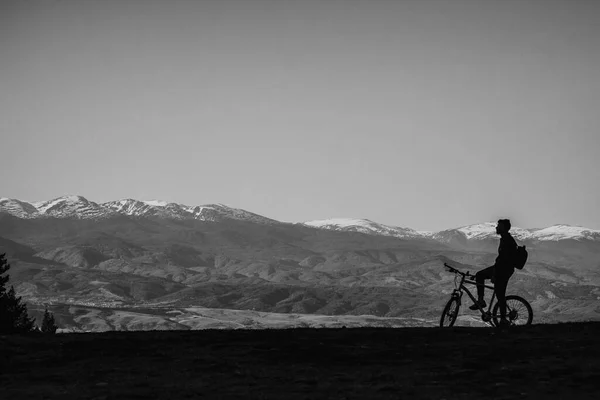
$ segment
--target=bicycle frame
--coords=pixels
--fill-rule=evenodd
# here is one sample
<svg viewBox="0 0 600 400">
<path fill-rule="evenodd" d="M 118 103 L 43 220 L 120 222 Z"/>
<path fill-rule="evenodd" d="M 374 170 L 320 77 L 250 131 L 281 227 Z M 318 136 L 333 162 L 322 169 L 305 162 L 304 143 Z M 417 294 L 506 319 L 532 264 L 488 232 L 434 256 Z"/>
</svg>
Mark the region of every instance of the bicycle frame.
<svg viewBox="0 0 600 400">
<path fill-rule="evenodd" d="M 485 284 L 481 285 L 470 279 L 466 279 L 466 275 L 461 275 L 460 282 L 457 289 L 456 287 L 452 293 L 452 297 L 458 298 L 459 304 L 462 304 L 462 299 L 463 291 L 466 292 L 474 304 L 478 304 L 476 299 L 471 292 L 464 284 L 470 284 L 476 286 L 482 286 L 492 290 L 492 298 L 489 304 L 487 311 L 484 308 L 478 307 L 481 313 L 482 320 L 487 323 L 491 321 L 491 312 L 495 299 L 496 299 L 495 288 L 494 286 L 486 285 Z"/>
<path fill-rule="evenodd" d="M 475 297 L 464 284 L 465 283 L 470 284 L 475 286 L 479 286 L 476 282 L 472 281 L 468 280 L 470 281 L 463 282 L 459 290 L 463 290 L 467 293 L 471 300 L 475 303 L 477 302 Z M 483 284 L 482 286 L 491 290 L 492 290 L 492 298 L 489 304 L 487 312 L 491 311 L 493 305 L 496 298 L 495 291 L 495 287 L 493 286 Z"/>
</svg>

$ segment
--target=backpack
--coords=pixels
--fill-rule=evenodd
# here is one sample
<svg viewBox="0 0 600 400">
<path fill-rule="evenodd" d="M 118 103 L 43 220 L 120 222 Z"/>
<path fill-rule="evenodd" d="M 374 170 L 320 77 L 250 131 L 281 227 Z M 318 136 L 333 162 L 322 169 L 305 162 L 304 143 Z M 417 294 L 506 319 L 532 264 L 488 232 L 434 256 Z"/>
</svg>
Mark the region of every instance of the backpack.
<svg viewBox="0 0 600 400">
<path fill-rule="evenodd" d="M 528 257 L 528 253 L 525 245 L 521 246 L 517 246 L 514 258 L 514 267 L 517 269 L 522 270 L 526 263 Z"/>
</svg>

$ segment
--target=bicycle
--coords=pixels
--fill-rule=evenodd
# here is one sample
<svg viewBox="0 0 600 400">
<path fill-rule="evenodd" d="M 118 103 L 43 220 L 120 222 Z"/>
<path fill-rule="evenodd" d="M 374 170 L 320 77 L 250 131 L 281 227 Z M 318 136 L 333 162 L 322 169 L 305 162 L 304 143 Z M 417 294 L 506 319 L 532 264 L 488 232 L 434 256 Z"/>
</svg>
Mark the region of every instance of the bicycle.
<svg viewBox="0 0 600 400">
<path fill-rule="evenodd" d="M 450 299 L 444 308 L 440 321 L 440 327 L 452 327 L 456 321 L 461 304 L 463 291 L 466 292 L 473 302 L 478 305 L 478 303 L 475 298 L 465 285 L 466 284 L 478 285 L 475 280 L 475 275 L 470 274 L 468 270 L 466 273 L 460 271 L 445 263 L 444 266 L 451 272 L 455 273 L 455 288 L 452 293 Z M 519 296 L 509 294 L 506 298 L 506 318 L 509 322 L 511 326 L 522 325 L 530 325 L 533 318 L 533 312 L 531 306 L 526 300 Z M 499 307 L 499 303 L 496 302 L 491 313 L 496 295 L 494 286 L 484 285 L 484 287 L 493 290 L 492 298 L 486 311 L 483 307 L 477 306 L 481 314 L 481 319 L 486 323 L 494 327 L 498 327 L 500 319 Z M 460 276 L 460 284 L 457 283 Z"/>
</svg>

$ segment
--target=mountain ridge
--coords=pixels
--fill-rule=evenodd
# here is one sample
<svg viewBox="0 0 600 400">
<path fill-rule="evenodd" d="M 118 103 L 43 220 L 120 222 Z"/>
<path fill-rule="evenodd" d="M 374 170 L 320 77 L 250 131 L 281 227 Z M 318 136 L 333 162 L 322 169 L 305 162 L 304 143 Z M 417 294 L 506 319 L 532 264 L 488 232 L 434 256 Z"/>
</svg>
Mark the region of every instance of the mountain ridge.
<svg viewBox="0 0 600 400">
<path fill-rule="evenodd" d="M 288 224 L 246 210 L 230 207 L 220 203 L 192 206 L 158 200 L 140 200 L 128 198 L 100 203 L 93 202 L 80 195 L 67 195 L 45 201 L 29 202 L 11 198 L 0 198 L 0 212 L 4 212 L 23 219 L 50 218 L 101 219 L 121 215 L 132 217 L 150 217 L 180 220 L 220 221 L 224 219 L 231 219 L 264 224 Z M 348 218 L 333 218 L 294 223 L 313 228 L 363 233 L 402 238 L 431 239 L 443 242 L 453 239 L 482 241 L 497 237 L 495 230 L 495 222 L 485 222 L 437 231 L 420 231 L 407 227 L 393 226 L 380 223 L 368 219 Z M 563 240 L 585 240 L 600 241 L 600 230 L 565 224 L 557 224 L 546 227 L 528 229 L 513 226 L 510 233 L 518 240 L 554 241 Z"/>
<path fill-rule="evenodd" d="M 59 218 L 88 219 L 101 219 L 119 215 L 124 215 L 132 217 L 153 217 L 186 220 L 217 221 L 226 218 L 265 224 L 283 223 L 245 210 L 230 207 L 223 204 L 211 204 L 192 206 L 170 202 L 166 202 L 154 200 L 146 201 L 131 199 L 124 199 L 100 203 L 93 202 L 80 195 L 67 195 L 44 201 L 28 202 L 11 198 L 0 197 L 0 212 L 4 212 L 19 218 L 27 219 L 46 218 L 50 217 Z"/>
</svg>

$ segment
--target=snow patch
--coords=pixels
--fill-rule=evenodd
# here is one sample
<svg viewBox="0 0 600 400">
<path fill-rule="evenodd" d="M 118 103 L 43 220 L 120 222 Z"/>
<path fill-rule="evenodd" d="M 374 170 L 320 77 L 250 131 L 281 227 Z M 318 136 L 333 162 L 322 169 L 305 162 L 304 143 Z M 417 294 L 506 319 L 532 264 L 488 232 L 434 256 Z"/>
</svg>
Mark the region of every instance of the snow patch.
<svg viewBox="0 0 600 400">
<path fill-rule="evenodd" d="M 165 201 L 159 200 L 151 200 L 145 201 L 147 200 L 142 200 L 141 202 L 151 206 L 155 206 L 162 207 L 166 206 L 171 203 Z"/>
<path fill-rule="evenodd" d="M 318 220 L 306 222 L 303 224 L 310 226 L 317 227 L 336 226 L 341 228 L 345 228 L 355 226 L 362 226 L 368 228 L 375 224 L 375 223 L 369 220 L 365 219 L 339 218 L 334 218 L 332 219 Z"/>
<path fill-rule="evenodd" d="M 417 230 L 416 233 L 425 237 L 431 237 L 437 233 L 438 232 L 430 231 L 425 231 Z"/>
<path fill-rule="evenodd" d="M 359 233 L 373 234 L 405 238 L 410 237 L 423 237 L 416 231 L 409 228 L 390 226 L 373 222 L 373 221 L 366 219 L 340 218 L 335 218 L 331 219 L 310 221 L 303 223 L 306 226 L 322 229 L 361 232 Z"/>
</svg>

